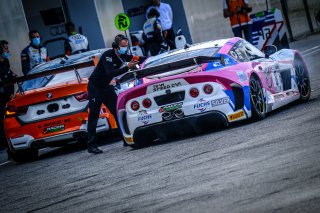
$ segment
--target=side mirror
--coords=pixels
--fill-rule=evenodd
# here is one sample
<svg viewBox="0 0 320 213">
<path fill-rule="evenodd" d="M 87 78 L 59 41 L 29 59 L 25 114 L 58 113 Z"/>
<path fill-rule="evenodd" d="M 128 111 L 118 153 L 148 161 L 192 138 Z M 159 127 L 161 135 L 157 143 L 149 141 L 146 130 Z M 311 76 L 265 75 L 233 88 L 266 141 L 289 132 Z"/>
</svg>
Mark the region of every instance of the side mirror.
<svg viewBox="0 0 320 213">
<path fill-rule="evenodd" d="M 277 53 L 277 47 L 273 45 L 267 45 L 266 47 L 265 45 L 264 51 L 266 58 L 269 58 L 269 56 L 275 53 L 276 51 Z"/>
</svg>

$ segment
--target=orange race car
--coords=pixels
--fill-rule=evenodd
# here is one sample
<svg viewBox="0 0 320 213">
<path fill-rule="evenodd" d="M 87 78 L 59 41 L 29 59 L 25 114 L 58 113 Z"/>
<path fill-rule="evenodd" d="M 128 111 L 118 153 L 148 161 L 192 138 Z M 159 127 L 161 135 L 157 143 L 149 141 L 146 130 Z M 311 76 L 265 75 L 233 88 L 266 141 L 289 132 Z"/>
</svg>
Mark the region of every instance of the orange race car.
<svg viewBox="0 0 320 213">
<path fill-rule="evenodd" d="M 31 70 L 28 76 L 18 78 L 17 81 L 19 86 L 18 90 L 6 107 L 4 123 L 7 141 L 9 146 L 9 153 L 14 160 L 19 161 L 28 160 L 37 157 L 39 148 L 48 147 L 61 146 L 71 141 L 82 140 L 85 138 L 87 130 L 88 108 L 88 97 L 87 88 L 88 78 L 94 69 L 99 57 L 105 50 L 95 50 L 63 58 L 59 58 L 47 63 L 42 64 Z M 116 123 L 112 115 L 104 105 L 102 105 L 97 127 L 97 133 L 103 132 L 117 128 Z"/>
</svg>

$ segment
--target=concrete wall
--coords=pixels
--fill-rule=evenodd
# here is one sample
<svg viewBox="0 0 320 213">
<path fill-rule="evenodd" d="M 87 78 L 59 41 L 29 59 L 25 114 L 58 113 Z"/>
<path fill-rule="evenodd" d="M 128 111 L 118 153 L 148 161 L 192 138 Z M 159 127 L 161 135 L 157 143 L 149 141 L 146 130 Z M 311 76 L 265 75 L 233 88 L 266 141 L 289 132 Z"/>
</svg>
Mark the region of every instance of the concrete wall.
<svg viewBox="0 0 320 213">
<path fill-rule="evenodd" d="M 95 5 L 97 12 L 98 18 L 100 23 L 100 27 L 103 37 L 103 39 L 105 47 L 111 47 L 114 37 L 118 34 L 122 33 L 122 32 L 116 29 L 114 23 L 114 19 L 118 13 L 124 12 L 122 4 L 123 3 L 119 0 L 95 0 Z"/>
<path fill-rule="evenodd" d="M 9 42 L 11 54 L 12 54 L 10 58 L 11 68 L 17 75 L 22 75 L 21 67 L 20 54 L 23 46 L 28 43 L 28 38 L 25 36 L 28 32 L 28 28 L 24 14 L 22 4 L 20 0 L 0 0 L 0 40 L 6 40 Z"/>
</svg>

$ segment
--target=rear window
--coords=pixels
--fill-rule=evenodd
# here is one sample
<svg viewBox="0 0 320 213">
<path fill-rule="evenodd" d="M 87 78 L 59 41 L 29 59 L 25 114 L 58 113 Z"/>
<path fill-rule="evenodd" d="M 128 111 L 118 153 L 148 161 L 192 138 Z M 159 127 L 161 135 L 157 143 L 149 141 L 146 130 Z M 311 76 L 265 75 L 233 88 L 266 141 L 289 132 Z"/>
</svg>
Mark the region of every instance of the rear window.
<svg viewBox="0 0 320 213">
<path fill-rule="evenodd" d="M 31 70 L 28 74 L 34 74 L 59 68 L 72 65 L 79 64 L 92 60 L 92 56 L 100 56 L 107 49 L 98 49 L 100 50 L 95 50 L 82 53 L 70 56 L 67 58 L 58 58 L 46 63 L 41 64 Z M 74 80 L 77 80 L 77 77 L 74 71 L 68 71 L 68 72 L 56 74 L 57 75 L 51 75 L 29 80 L 22 83 L 21 87 L 23 91 L 27 91 L 37 89 L 56 84 Z M 85 68 L 77 70 L 81 78 L 88 78 L 94 70 L 94 66 Z"/>
<path fill-rule="evenodd" d="M 220 47 L 209 47 L 211 48 L 206 48 L 190 51 L 188 51 L 186 50 L 180 53 L 170 54 L 172 55 L 167 55 L 164 57 L 153 60 L 151 60 L 144 65 L 144 68 L 156 66 L 163 64 L 165 64 L 181 60 L 189 58 L 192 58 L 200 56 L 213 56 L 219 51 Z M 157 58 L 157 57 L 158 56 L 154 57 Z"/>
<path fill-rule="evenodd" d="M 66 82 L 74 80 L 78 80 L 74 71 L 68 71 L 70 72 L 61 73 L 54 75 L 47 76 L 34 79 L 23 82 L 21 86 L 22 90 L 25 91 L 42 88 L 48 86 L 54 85 L 60 83 Z M 86 67 L 88 68 L 79 69 L 78 72 L 81 78 L 89 78 L 94 69 L 94 67 Z"/>
</svg>

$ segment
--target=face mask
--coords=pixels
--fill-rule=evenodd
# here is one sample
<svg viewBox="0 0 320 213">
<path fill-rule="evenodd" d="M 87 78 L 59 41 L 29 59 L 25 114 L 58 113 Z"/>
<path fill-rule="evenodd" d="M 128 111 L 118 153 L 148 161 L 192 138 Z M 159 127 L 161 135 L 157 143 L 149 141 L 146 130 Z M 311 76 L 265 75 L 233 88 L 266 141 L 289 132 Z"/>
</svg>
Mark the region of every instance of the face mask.
<svg viewBox="0 0 320 213">
<path fill-rule="evenodd" d="M 125 54 L 127 50 L 127 47 L 120 47 L 119 51 L 118 49 L 119 54 Z"/>
<path fill-rule="evenodd" d="M 150 19 L 152 20 L 150 21 L 156 21 L 157 18 L 155 17 Z"/>
<path fill-rule="evenodd" d="M 32 41 L 33 45 L 38 46 L 40 45 L 40 38 L 36 38 L 38 37 L 32 39 Z"/>
<path fill-rule="evenodd" d="M 8 59 L 10 55 L 10 53 L 6 52 L 4 52 L 3 51 L 2 56 L 4 59 Z"/>
</svg>

